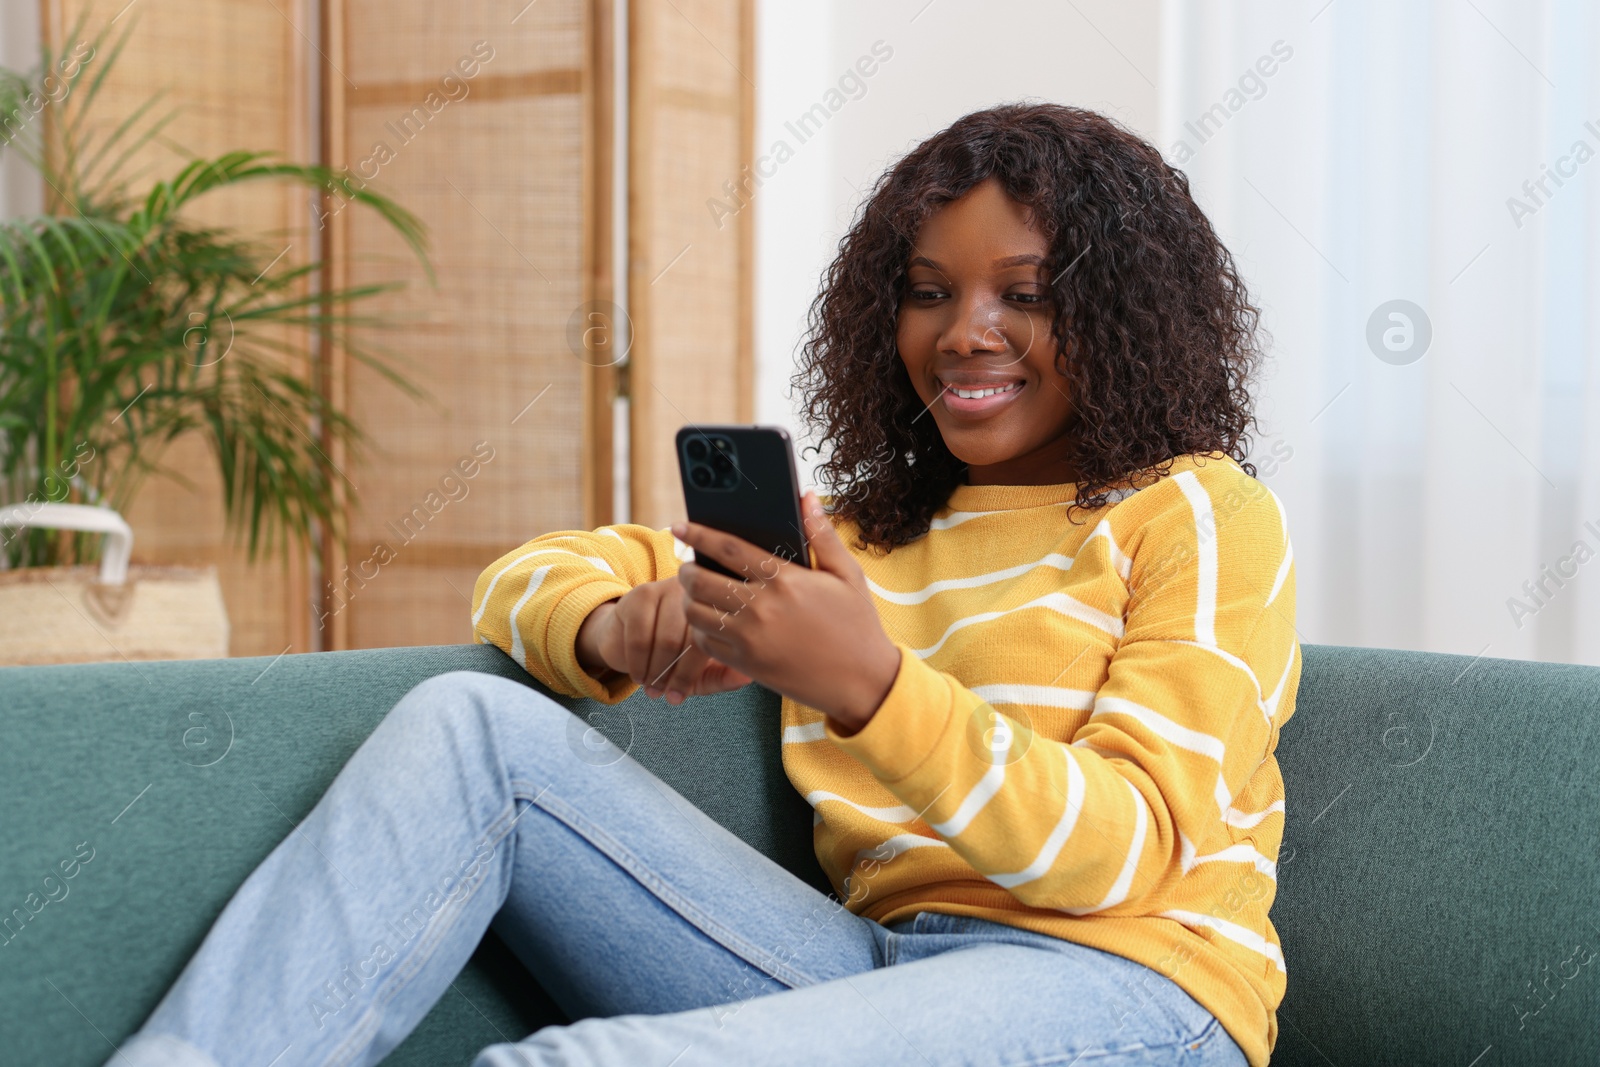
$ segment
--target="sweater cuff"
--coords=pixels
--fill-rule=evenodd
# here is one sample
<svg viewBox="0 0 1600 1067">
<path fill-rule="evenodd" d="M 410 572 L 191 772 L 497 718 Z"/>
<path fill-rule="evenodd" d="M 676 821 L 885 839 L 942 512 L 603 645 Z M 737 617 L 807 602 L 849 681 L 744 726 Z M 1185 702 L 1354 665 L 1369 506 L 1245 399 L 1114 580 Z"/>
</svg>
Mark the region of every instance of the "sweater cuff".
<svg viewBox="0 0 1600 1067">
<path fill-rule="evenodd" d="M 546 630 L 544 654 L 556 677 L 564 684 L 564 692 L 608 704 L 618 703 L 630 696 L 638 687 L 626 673 L 619 675 L 608 683 L 603 683 L 583 669 L 577 660 L 576 639 L 583 622 L 600 604 L 627 594 L 631 587 L 623 583 L 599 579 L 583 583 L 570 591 L 553 607 Z"/>
<path fill-rule="evenodd" d="M 836 731 L 833 719 L 824 719 L 826 736 L 868 768 L 884 784 L 898 783 L 912 774 L 939 747 L 953 720 L 953 695 L 946 677 L 931 667 L 906 646 L 896 643 L 902 656 L 895 682 L 872 718 L 855 733 L 847 736 Z"/>
</svg>

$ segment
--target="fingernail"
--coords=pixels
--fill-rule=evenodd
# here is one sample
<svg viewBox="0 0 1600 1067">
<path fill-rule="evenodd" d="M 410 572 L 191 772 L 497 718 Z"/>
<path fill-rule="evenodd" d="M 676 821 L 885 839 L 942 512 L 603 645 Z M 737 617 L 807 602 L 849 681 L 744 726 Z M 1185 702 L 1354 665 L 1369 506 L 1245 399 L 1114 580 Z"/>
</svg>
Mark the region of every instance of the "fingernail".
<svg viewBox="0 0 1600 1067">
<path fill-rule="evenodd" d="M 686 523 L 675 523 L 670 526 L 671 533 L 681 540 L 686 535 L 687 531 Z"/>
<path fill-rule="evenodd" d="M 668 690 L 668 702 L 675 705 L 682 702 L 684 698 L 683 694 L 676 690 Z"/>
</svg>

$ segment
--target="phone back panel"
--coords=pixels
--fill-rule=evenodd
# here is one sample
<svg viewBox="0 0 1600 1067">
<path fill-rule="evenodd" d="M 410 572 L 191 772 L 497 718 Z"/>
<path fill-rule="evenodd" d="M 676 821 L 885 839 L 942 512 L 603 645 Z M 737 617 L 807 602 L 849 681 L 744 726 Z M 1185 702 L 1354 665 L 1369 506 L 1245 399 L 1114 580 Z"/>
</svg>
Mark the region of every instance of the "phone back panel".
<svg viewBox="0 0 1600 1067">
<path fill-rule="evenodd" d="M 800 513 L 798 481 L 790 436 L 780 427 L 701 425 L 681 427 L 675 440 L 688 517 L 693 522 L 733 534 L 782 558 L 810 566 Z M 695 562 L 721 573 L 743 578 L 697 552 Z M 723 441 L 731 445 L 731 456 L 725 447 L 718 447 Z"/>
</svg>

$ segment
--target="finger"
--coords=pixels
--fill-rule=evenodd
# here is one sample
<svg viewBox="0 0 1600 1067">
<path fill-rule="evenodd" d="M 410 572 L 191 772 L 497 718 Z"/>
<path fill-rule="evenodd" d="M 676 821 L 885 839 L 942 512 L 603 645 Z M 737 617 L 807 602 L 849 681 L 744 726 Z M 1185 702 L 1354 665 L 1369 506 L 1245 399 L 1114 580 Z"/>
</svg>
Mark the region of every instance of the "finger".
<svg viewBox="0 0 1600 1067">
<path fill-rule="evenodd" d="M 710 629 L 690 627 L 691 642 L 712 661 L 726 664 L 738 658 L 738 650 L 731 640 L 723 633 L 714 628 Z"/>
<path fill-rule="evenodd" d="M 672 532 L 684 543 L 721 564 L 742 578 L 756 580 L 775 577 L 782 562 L 770 553 L 736 536 L 691 522 L 673 525 Z"/>
<path fill-rule="evenodd" d="M 708 655 L 692 643 L 690 629 L 685 625 L 682 630 L 682 644 L 685 650 L 683 654 L 670 668 L 662 682 L 662 686 L 669 704 L 676 704 L 686 697 L 695 693 L 698 681 L 710 661 Z"/>
<path fill-rule="evenodd" d="M 618 617 L 623 626 L 623 644 L 628 674 L 635 683 L 643 683 L 646 679 L 654 642 L 654 634 L 658 612 L 655 605 L 636 601 L 627 612 L 619 612 Z"/>
<path fill-rule="evenodd" d="M 715 659 L 708 659 L 694 690 L 697 695 L 708 695 L 713 693 L 730 691 L 751 684 L 753 680 L 747 675 Z"/>
<path fill-rule="evenodd" d="M 692 647 L 687 640 L 687 625 L 682 608 L 684 597 L 681 591 L 668 590 L 659 603 L 652 653 L 644 684 L 649 695 L 656 696 L 666 691 L 666 676 Z"/>
<path fill-rule="evenodd" d="M 684 612 L 687 625 L 692 630 L 698 630 L 719 643 L 726 643 L 732 641 L 734 636 L 730 631 L 730 627 L 735 624 L 738 613 L 725 611 L 694 601 L 684 601 Z"/>
<path fill-rule="evenodd" d="M 802 514 L 818 568 L 825 571 L 853 579 L 860 567 L 840 539 L 832 523 L 825 513 L 815 492 L 809 489 L 802 498 Z"/>
<path fill-rule="evenodd" d="M 738 611 L 751 599 L 756 590 L 757 583 L 729 577 L 690 562 L 684 562 L 679 569 L 679 581 L 687 601 L 706 605 L 724 611 Z"/>
</svg>

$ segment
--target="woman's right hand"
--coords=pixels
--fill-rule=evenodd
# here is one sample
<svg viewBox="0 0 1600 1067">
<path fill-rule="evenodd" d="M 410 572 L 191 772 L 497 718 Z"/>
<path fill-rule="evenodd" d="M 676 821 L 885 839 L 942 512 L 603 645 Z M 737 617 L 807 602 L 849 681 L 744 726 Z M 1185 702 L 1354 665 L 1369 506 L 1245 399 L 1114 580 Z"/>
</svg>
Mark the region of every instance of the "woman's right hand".
<svg viewBox="0 0 1600 1067">
<path fill-rule="evenodd" d="M 579 629 L 576 645 L 578 663 L 591 673 L 604 668 L 628 675 L 653 698 L 665 693 L 669 704 L 679 705 L 686 697 L 733 690 L 748 684 L 753 680 L 708 655 L 692 643 L 684 610 L 684 590 L 677 577 L 639 585 L 617 600 L 604 602 L 591 612 Z"/>
</svg>

